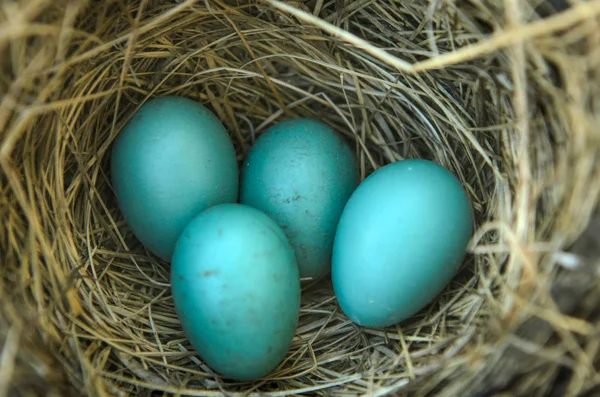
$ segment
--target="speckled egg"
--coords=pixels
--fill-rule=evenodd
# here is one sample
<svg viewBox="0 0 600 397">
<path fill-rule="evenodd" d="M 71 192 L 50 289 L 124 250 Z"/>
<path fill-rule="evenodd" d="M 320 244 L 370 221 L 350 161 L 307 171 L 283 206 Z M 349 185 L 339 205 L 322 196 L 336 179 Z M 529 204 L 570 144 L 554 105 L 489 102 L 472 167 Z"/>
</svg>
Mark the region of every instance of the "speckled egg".
<svg viewBox="0 0 600 397">
<path fill-rule="evenodd" d="M 351 320 L 361 325 L 369 327 L 384 327 L 398 323 L 415 314 L 435 298 L 449 282 L 464 259 L 467 244 L 472 234 L 472 212 L 469 199 L 459 180 L 442 166 L 423 160 L 405 160 L 388 165 L 378 170 L 363 181 L 350 198 L 340 219 L 335 238 L 332 263 L 332 276 L 335 293 L 341 307 Z"/>
<path fill-rule="evenodd" d="M 221 204 L 205 211 L 193 219 L 181 234 L 172 259 L 171 272 L 172 292 L 176 310 L 186 335 L 203 360 L 216 371 L 228 378 L 243 381 L 253 380 L 269 374 L 284 358 L 292 341 L 298 321 L 300 304 L 300 284 L 297 264 L 292 250 L 285 235 L 276 223 L 266 215 L 256 209 L 240 204 Z"/>
<path fill-rule="evenodd" d="M 321 122 L 309 119 L 293 119 L 276 124 L 261 135 L 249 153 L 243 167 L 240 198 L 241 202 L 261 210 L 271 217 L 281 226 L 294 249 L 302 277 L 320 278 L 330 270 L 333 240 L 338 220 L 346 202 L 359 182 L 359 175 L 356 161 L 352 152 L 330 127 Z"/>
<path fill-rule="evenodd" d="M 201 211 L 215 204 L 237 201 L 238 192 L 238 170 L 234 147 L 223 125 L 211 111 L 198 103 L 182 97 L 163 97 L 148 101 L 139 109 L 117 137 L 112 150 L 111 167 L 112 184 L 119 207 L 128 225 L 135 235 L 147 249 L 164 260 L 170 260 L 178 236 L 188 222 Z"/>
</svg>

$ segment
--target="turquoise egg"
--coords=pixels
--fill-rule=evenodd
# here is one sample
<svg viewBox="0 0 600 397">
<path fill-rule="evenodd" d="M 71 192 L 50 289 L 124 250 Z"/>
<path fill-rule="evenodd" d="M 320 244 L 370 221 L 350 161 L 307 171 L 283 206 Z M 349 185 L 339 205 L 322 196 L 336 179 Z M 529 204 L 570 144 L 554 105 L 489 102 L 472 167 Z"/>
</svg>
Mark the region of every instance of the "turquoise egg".
<svg viewBox="0 0 600 397">
<path fill-rule="evenodd" d="M 469 199 L 459 180 L 442 166 L 423 160 L 405 160 L 388 165 L 378 170 L 363 181 L 350 198 L 340 219 L 335 238 L 332 263 L 332 276 L 335 293 L 342 309 L 350 319 L 360 325 L 371 327 L 384 327 L 398 323 L 413 315 L 433 300 L 450 281 L 464 259 L 466 248 L 472 234 L 472 212 Z"/>
<path fill-rule="evenodd" d="M 331 266 L 331 255 L 336 226 L 345 204 L 360 180 L 356 160 L 351 151 L 330 127 L 318 121 L 307 119 L 295 119 L 282 122 L 270 128 L 258 139 L 248 155 L 242 171 L 240 201 L 261 210 L 274 219 L 284 231 L 294 249 L 298 262 L 301 277 L 319 278 L 328 272 Z"/>
<path fill-rule="evenodd" d="M 184 331 L 193 346 L 205 362 L 216 371 L 226 377 L 241 381 L 253 380 L 269 374 L 284 358 L 292 342 L 299 317 L 300 301 L 300 283 L 296 259 L 285 235 L 273 220 L 256 209 L 239 204 L 222 204 L 211 208 L 195 217 L 183 231 L 177 243 L 172 260 L 171 271 L 172 292 L 176 310 Z"/>
<path fill-rule="evenodd" d="M 180 97 L 163 97 L 148 101 L 139 109 L 117 137 L 112 150 L 111 165 L 111 178 L 118 205 L 127 223 L 134 234 L 148 250 L 166 261 L 170 260 L 178 236 L 189 221 L 200 212 L 213 205 L 236 201 L 238 193 L 238 169 L 234 147 L 224 127 L 215 115 L 205 107 L 191 100 Z"/>
</svg>

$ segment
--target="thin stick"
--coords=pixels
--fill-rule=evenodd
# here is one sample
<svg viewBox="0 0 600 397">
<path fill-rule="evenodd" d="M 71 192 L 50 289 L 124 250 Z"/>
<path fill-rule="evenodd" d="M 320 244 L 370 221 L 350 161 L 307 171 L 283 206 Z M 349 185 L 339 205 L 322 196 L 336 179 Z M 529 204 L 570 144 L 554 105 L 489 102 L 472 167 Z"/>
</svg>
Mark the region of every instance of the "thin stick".
<svg viewBox="0 0 600 397">
<path fill-rule="evenodd" d="M 383 50 L 351 33 L 306 12 L 276 0 L 266 0 L 274 7 L 293 15 L 302 21 L 312 24 L 337 37 L 361 49 L 401 71 L 412 73 L 436 69 L 468 61 L 511 45 L 524 42 L 533 38 L 552 33 L 556 31 L 568 28 L 584 20 L 593 18 L 600 13 L 600 0 L 595 0 L 588 2 L 580 2 L 573 6 L 567 11 L 532 23 L 527 25 L 503 31 L 477 43 L 424 61 L 411 64 Z"/>
</svg>

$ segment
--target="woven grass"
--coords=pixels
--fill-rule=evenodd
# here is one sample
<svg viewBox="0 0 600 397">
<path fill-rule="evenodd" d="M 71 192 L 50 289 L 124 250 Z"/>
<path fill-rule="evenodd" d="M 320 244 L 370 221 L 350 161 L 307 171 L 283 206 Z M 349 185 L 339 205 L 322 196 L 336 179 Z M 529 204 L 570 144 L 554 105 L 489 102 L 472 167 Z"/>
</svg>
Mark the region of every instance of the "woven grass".
<svg viewBox="0 0 600 397">
<path fill-rule="evenodd" d="M 554 1 L 468 0 L 256 2 L 252 1 L 0 0 L 0 295 L 0 396 L 211 396 L 356 395 L 525 396 L 594 394 L 600 378 L 598 251 L 600 224 L 593 216 L 600 194 L 600 0 L 575 1 L 569 9 Z M 472 198 L 477 228 L 461 271 L 434 302 L 411 319 L 386 330 L 363 329 L 350 322 L 338 308 L 329 280 L 304 284 L 300 324 L 288 357 L 268 378 L 252 383 L 235 383 L 219 377 L 200 361 L 181 330 L 171 299 L 167 265 L 145 252 L 124 223 L 113 198 L 108 171 L 110 145 L 133 112 L 149 97 L 183 95 L 211 107 L 230 131 L 241 161 L 257 135 L 276 122 L 293 117 L 312 117 L 332 125 L 355 148 L 363 177 L 382 165 L 406 158 L 428 158 L 443 164 L 461 179 Z"/>
</svg>

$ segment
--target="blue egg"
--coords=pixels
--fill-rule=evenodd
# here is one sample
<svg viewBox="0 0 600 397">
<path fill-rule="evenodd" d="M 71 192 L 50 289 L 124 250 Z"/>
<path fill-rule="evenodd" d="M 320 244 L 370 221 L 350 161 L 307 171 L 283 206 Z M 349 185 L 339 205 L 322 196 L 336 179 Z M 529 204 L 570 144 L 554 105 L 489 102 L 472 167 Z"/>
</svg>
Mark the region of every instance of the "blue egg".
<svg viewBox="0 0 600 397">
<path fill-rule="evenodd" d="M 361 183 L 349 200 L 340 219 L 335 238 L 333 251 L 332 276 L 335 293 L 342 309 L 353 322 L 368 327 L 385 327 L 405 320 L 423 308 L 436 297 L 450 281 L 464 259 L 466 248 L 472 234 L 472 212 L 469 199 L 459 180 L 442 166 L 423 160 L 405 160 L 388 165 L 376 171 Z"/>
<path fill-rule="evenodd" d="M 307 119 L 295 119 L 282 122 L 272 127 L 260 136 L 248 155 L 242 171 L 241 193 L 240 201 L 264 212 L 274 219 L 284 231 L 294 249 L 298 261 L 301 277 L 319 278 L 330 271 L 333 240 L 337 223 L 346 202 L 359 182 L 358 167 L 353 153 L 334 132 L 330 127 L 318 121 Z"/>
<path fill-rule="evenodd" d="M 257 379 L 270 373 L 284 358 L 292 342 L 298 321 L 300 305 L 300 283 L 296 259 L 285 235 L 275 222 L 266 215 L 253 208 L 239 204 L 221 204 L 205 211 L 193 219 L 180 236 L 172 259 L 171 272 L 172 292 L 176 310 L 184 331 L 193 346 L 208 365 L 226 377 L 242 381 Z"/>
<path fill-rule="evenodd" d="M 200 212 L 213 205 L 236 201 L 238 193 L 238 169 L 234 147 L 224 127 L 215 115 L 203 106 L 189 99 L 178 97 L 164 97 L 148 101 L 139 109 L 117 137 L 112 150 L 111 165 L 112 183 L 120 210 L 133 233 L 147 249 L 164 260 L 170 260 L 178 236 L 189 221 Z"/>
</svg>

